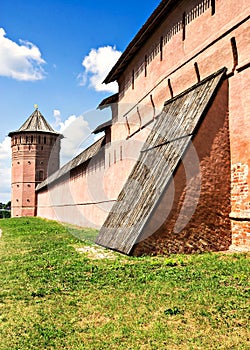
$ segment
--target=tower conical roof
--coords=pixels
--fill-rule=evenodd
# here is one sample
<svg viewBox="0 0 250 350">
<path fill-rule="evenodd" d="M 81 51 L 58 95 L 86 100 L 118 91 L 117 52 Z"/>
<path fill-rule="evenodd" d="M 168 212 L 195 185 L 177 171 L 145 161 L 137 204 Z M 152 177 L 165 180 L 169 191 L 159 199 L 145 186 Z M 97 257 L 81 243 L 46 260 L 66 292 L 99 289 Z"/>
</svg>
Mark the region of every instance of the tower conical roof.
<svg viewBox="0 0 250 350">
<path fill-rule="evenodd" d="M 22 132 L 42 132 L 58 134 L 59 136 L 59 133 L 54 130 L 49 124 L 41 113 L 38 109 L 35 109 L 35 110 L 30 116 L 18 130 L 9 133 L 9 136 L 11 136 L 15 133 Z"/>
</svg>

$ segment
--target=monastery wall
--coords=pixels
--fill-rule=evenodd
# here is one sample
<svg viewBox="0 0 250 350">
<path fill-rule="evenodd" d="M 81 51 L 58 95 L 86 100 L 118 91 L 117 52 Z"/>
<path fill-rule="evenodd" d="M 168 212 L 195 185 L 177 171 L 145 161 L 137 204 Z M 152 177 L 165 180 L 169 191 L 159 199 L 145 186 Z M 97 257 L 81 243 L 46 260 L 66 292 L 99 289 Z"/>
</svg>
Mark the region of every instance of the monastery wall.
<svg viewBox="0 0 250 350">
<path fill-rule="evenodd" d="M 164 102 L 172 96 L 169 87 L 169 78 L 174 96 L 196 83 L 197 79 L 194 63 L 196 62 L 199 69 L 200 78 L 202 79 L 225 66 L 231 71 L 235 65 L 232 48 L 231 40 L 234 36 L 238 52 L 238 66 L 248 60 L 249 44 L 248 36 L 249 30 L 249 24 L 247 20 L 250 6 L 248 1 L 240 0 L 216 1 L 215 14 L 212 15 L 211 1 L 189 1 L 189 6 L 185 1 L 166 17 L 165 21 L 149 39 L 140 50 L 119 79 L 119 103 L 121 107 L 119 115 L 122 119 L 128 110 L 127 106 L 131 107 L 138 104 L 151 105 L 150 94 L 153 98 L 155 107 L 161 111 Z M 182 22 L 185 13 L 185 30 Z"/>
<path fill-rule="evenodd" d="M 175 195 L 170 221 L 162 226 L 157 233 L 159 239 L 158 252 L 162 249 L 168 250 L 174 240 L 181 246 L 176 251 L 192 251 L 194 247 L 190 242 L 197 233 L 203 231 L 204 235 L 196 247 L 208 246 L 208 250 L 227 249 L 230 245 L 234 249 L 250 249 L 250 237 L 249 156 L 250 146 L 249 129 L 250 125 L 249 104 L 250 95 L 249 80 L 250 25 L 249 16 L 250 4 L 248 0 L 228 0 L 224 1 L 195 0 L 182 2 L 171 11 L 164 21 L 140 49 L 118 79 L 119 89 L 118 116 L 111 128 L 111 144 L 106 146 L 102 160 L 91 160 L 86 169 L 79 168 L 67 178 L 58 181 L 46 190 L 39 190 L 38 195 L 38 215 L 83 226 L 101 227 L 113 203 L 123 186 L 129 173 L 138 157 L 140 148 L 145 140 L 154 122 L 154 117 L 161 112 L 165 101 L 185 90 L 223 67 L 227 67 L 227 79 L 219 93 L 215 103 L 211 108 L 194 140 L 200 159 L 200 166 L 202 177 L 201 195 L 195 216 L 178 237 L 172 233 L 173 223 L 179 215 L 187 189 L 183 184 L 184 174 L 181 165 L 175 175 L 175 181 L 179 188 Z M 167 210 L 159 207 L 158 215 Z M 149 238 L 146 242 L 152 249 Z M 167 243 L 163 246 L 163 236 Z M 211 212 L 215 212 L 215 217 L 211 216 Z M 142 247 L 138 245 L 138 254 Z M 181 245 L 179 238 L 184 241 Z"/>
<path fill-rule="evenodd" d="M 188 88 L 204 78 L 224 67 L 228 67 L 228 73 L 235 71 L 236 67 L 243 67 L 249 60 L 250 43 L 249 38 L 250 23 L 246 19 L 249 14 L 250 7 L 249 2 L 242 0 L 236 2 L 230 1 L 216 1 L 215 14 L 212 15 L 211 1 L 192 1 L 188 7 L 185 2 L 169 15 L 164 22 L 140 50 L 119 79 L 119 100 L 118 109 L 119 121 L 130 125 L 130 130 L 123 128 L 123 135 L 128 136 L 129 132 L 133 133 L 146 123 L 162 110 L 164 102 Z M 121 136 L 120 126 L 112 125 L 112 141 Z M 184 12 L 186 20 L 185 30 L 182 24 Z M 230 92 L 235 88 L 230 86 Z M 182 36 L 185 31 L 185 38 Z"/>
<path fill-rule="evenodd" d="M 230 211 L 230 150 L 228 116 L 228 82 L 225 81 L 219 91 L 213 103 L 210 107 L 183 159 L 159 203 L 132 254 L 139 255 L 146 254 L 187 253 L 227 250 L 231 246 L 232 239 L 229 215 Z"/>
<path fill-rule="evenodd" d="M 230 214 L 232 229 L 232 249 L 250 249 L 250 205 L 249 188 L 250 184 L 249 159 L 250 140 L 249 135 L 250 118 L 249 105 L 250 94 L 249 81 L 250 23 L 249 18 L 250 4 L 247 0 L 230 1 L 215 1 L 215 13 L 212 15 L 211 1 L 193 1 L 187 6 L 185 2 L 171 13 L 150 39 L 141 49 L 126 69 L 119 81 L 120 88 L 119 101 L 119 119 L 129 126 L 126 130 L 126 137 L 138 131 L 161 110 L 165 101 L 183 91 L 202 79 L 223 67 L 228 68 L 228 97 L 231 162 L 231 202 L 232 210 Z M 121 135 L 120 126 L 113 125 L 112 130 L 113 139 Z M 184 13 L 186 19 L 184 29 L 183 24 Z"/>
<path fill-rule="evenodd" d="M 100 150 L 99 154 L 86 163 L 79 166 L 71 171 L 62 178 L 51 184 L 46 188 L 39 190 L 37 194 L 37 215 L 43 217 L 85 227 L 89 227 L 100 228 L 105 220 L 112 207 L 113 204 L 126 181 L 139 155 L 140 150 L 144 142 L 136 134 L 129 142 L 122 140 L 107 144 Z M 146 134 L 150 131 L 145 129 L 143 133 L 143 140 L 145 140 Z"/>
<path fill-rule="evenodd" d="M 230 116 L 230 128 L 231 150 L 231 172 L 231 200 L 232 210 L 229 217 L 232 219 L 232 227 L 233 249 L 250 249 L 250 166 L 250 160 L 249 156 L 250 152 L 250 139 L 249 135 L 250 125 L 250 112 L 249 108 L 250 104 L 250 89 L 249 85 L 250 77 L 249 69 L 239 72 L 230 80 L 231 88 L 229 96 L 230 102 L 229 106 Z"/>
</svg>

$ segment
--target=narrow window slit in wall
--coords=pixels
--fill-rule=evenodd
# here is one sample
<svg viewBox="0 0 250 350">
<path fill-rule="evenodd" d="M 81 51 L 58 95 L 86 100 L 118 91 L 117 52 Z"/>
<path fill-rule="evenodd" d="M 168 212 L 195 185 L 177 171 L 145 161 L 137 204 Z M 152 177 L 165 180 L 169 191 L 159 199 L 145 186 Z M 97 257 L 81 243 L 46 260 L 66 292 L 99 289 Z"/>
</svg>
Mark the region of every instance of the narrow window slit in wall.
<svg viewBox="0 0 250 350">
<path fill-rule="evenodd" d="M 137 108 L 137 112 L 139 119 L 139 128 L 143 127 L 142 126 L 142 121 L 139 109 L 138 105 Z"/>
<path fill-rule="evenodd" d="M 126 119 L 126 124 L 128 131 L 128 138 L 130 134 L 130 127 L 127 116 Z"/>
<path fill-rule="evenodd" d="M 43 170 L 40 170 L 38 174 L 39 180 L 39 181 L 43 181 L 44 177 L 44 175 Z"/>
<path fill-rule="evenodd" d="M 186 12 L 183 13 L 182 23 L 182 27 L 183 31 L 182 38 L 183 42 L 186 38 Z"/>
<path fill-rule="evenodd" d="M 121 145 L 120 148 L 120 160 L 121 162 L 123 158 L 123 154 L 122 151 L 123 153 L 122 147 Z"/>
<path fill-rule="evenodd" d="M 213 16 L 215 13 L 215 0 L 211 0 L 211 15 Z"/>
<path fill-rule="evenodd" d="M 150 94 L 150 98 L 153 109 L 153 120 L 155 117 L 155 104 L 154 103 L 152 94 Z"/>
<path fill-rule="evenodd" d="M 133 69 L 132 74 L 132 89 L 134 90 L 135 77 L 135 73 Z"/>
<path fill-rule="evenodd" d="M 199 68 L 197 62 L 195 62 L 194 65 L 195 70 L 197 78 L 197 81 L 200 82 L 200 75 Z"/>
<path fill-rule="evenodd" d="M 116 150 L 114 150 L 114 165 L 116 162 Z"/>
<path fill-rule="evenodd" d="M 160 59 L 162 62 L 163 58 L 163 36 L 161 36 L 160 41 Z"/>
<path fill-rule="evenodd" d="M 238 64 L 238 53 L 237 48 L 236 41 L 235 37 L 232 37 L 231 40 L 231 44 L 233 56 L 233 67 L 232 71 L 234 72 L 235 71 L 236 67 Z"/>
<path fill-rule="evenodd" d="M 147 55 L 145 55 L 144 68 L 145 77 L 147 77 Z"/>
<path fill-rule="evenodd" d="M 111 165 L 111 157 L 109 152 L 109 168 Z"/>
<path fill-rule="evenodd" d="M 171 98 L 173 98 L 173 89 L 172 88 L 170 79 L 168 79 L 168 85 L 170 93 Z"/>
</svg>

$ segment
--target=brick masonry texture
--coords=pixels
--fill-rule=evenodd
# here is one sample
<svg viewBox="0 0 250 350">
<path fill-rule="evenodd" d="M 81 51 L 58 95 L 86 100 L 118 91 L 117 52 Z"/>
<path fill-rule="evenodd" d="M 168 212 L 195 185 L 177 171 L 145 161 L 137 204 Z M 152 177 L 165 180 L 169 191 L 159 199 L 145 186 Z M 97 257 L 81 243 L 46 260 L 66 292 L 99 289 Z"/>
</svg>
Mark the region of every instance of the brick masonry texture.
<svg viewBox="0 0 250 350">
<path fill-rule="evenodd" d="M 228 82 L 224 82 L 214 101 L 200 127 L 193 141 L 194 147 L 198 154 L 200 169 L 196 169 L 191 179 L 187 182 L 183 164 L 179 167 L 173 178 L 173 185 L 166 192 L 163 201 L 159 206 L 144 235 L 148 236 L 151 231 L 151 227 L 155 225 L 155 220 L 163 218 L 165 213 L 166 220 L 162 226 L 151 236 L 147 237 L 145 242 L 141 236 L 141 242 L 138 243 L 133 252 L 134 255 L 150 254 L 181 253 L 190 253 L 206 251 L 210 251 L 227 250 L 231 243 L 231 226 L 229 217 L 230 209 L 230 148 L 228 124 Z M 167 205 L 173 186 L 175 190 L 173 202 L 170 212 Z M 176 223 L 180 223 L 190 220 L 184 228 L 179 233 Z M 182 163 L 187 163 L 189 157 L 192 162 L 192 153 L 187 152 Z M 201 181 L 200 195 L 197 199 L 197 184 Z M 197 208 L 191 216 L 190 211 L 197 200 Z M 187 218 L 183 217 L 183 211 Z"/>
<path fill-rule="evenodd" d="M 12 217 L 27 216 L 36 216 L 37 212 L 37 198 L 35 190 L 37 184 L 39 183 L 47 177 L 49 172 L 53 172 L 59 168 L 59 159 L 60 141 L 57 142 L 55 134 L 33 133 L 20 133 L 16 132 L 12 137 Z M 44 142 L 46 136 L 46 144 Z"/>
<path fill-rule="evenodd" d="M 214 2 L 215 6 L 212 12 L 212 2 L 208 0 L 177 0 L 170 12 L 166 11 L 161 23 L 148 36 L 143 45 L 138 44 L 135 53 L 117 76 L 119 87 L 119 102 L 113 108 L 111 132 L 111 142 L 106 145 L 102 160 L 91 160 L 89 169 L 77 169 L 65 179 L 35 194 L 36 176 L 38 170 L 43 170 L 46 175 L 49 149 L 38 153 L 36 144 L 29 149 L 29 145 L 24 142 L 20 145 L 12 145 L 13 162 L 12 171 L 12 200 L 14 216 L 29 215 L 37 215 L 83 226 L 101 227 L 107 215 L 119 193 L 139 155 L 140 147 L 146 139 L 155 115 L 162 110 L 165 101 L 187 89 L 225 66 L 228 76 L 219 90 L 203 121 L 193 142 L 199 158 L 199 169 L 194 167 L 191 178 L 187 180 L 183 163 L 178 167 L 168 188 L 135 248 L 133 253 L 137 255 L 162 253 L 185 252 L 189 253 L 202 251 L 250 249 L 250 193 L 249 189 L 250 177 L 250 107 L 250 39 L 249 0 L 223 0 Z M 183 160 L 192 167 L 192 151 L 190 147 Z M 133 155 L 133 146 L 139 144 Z M 126 157 L 126 149 L 132 150 Z M 26 206 L 29 198 L 30 205 Z M 142 126 L 149 125 L 148 129 Z"/>
</svg>

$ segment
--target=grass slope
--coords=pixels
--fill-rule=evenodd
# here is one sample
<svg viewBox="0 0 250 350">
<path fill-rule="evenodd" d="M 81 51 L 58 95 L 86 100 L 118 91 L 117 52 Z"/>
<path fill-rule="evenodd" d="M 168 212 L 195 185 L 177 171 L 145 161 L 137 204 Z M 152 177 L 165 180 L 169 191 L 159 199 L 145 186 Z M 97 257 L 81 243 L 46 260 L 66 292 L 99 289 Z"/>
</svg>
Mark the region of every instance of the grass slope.
<svg viewBox="0 0 250 350">
<path fill-rule="evenodd" d="M 133 258 L 115 254 L 115 259 L 89 259 L 87 255 L 81 254 L 75 250 L 88 242 L 80 242 L 75 236 L 91 238 L 97 232 L 93 230 L 70 230 L 60 224 L 36 218 L 2 219 L 0 225 L 3 231 L 0 241 L 0 263 L 1 277 L 0 300 L 0 350 L 35 349 L 134 349 L 185 349 L 250 349 L 249 320 L 249 299 L 250 295 L 249 280 L 249 254 L 212 254 Z"/>
</svg>

